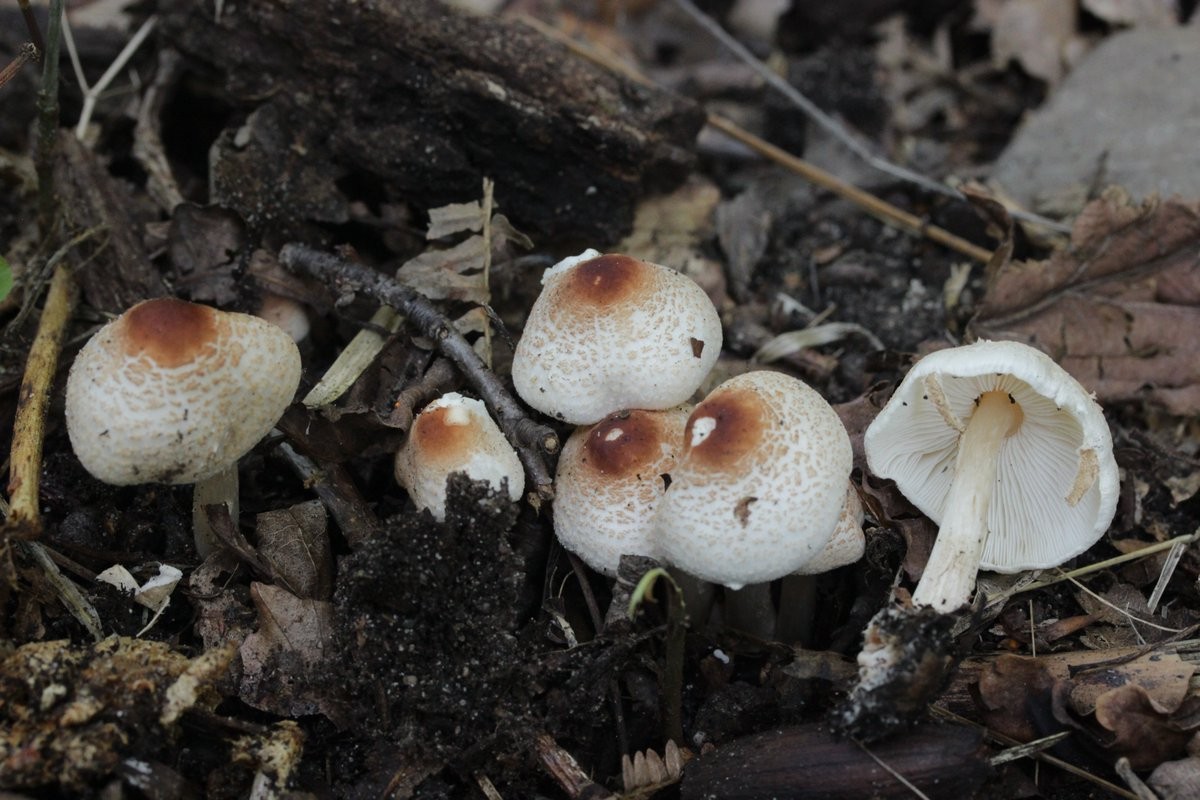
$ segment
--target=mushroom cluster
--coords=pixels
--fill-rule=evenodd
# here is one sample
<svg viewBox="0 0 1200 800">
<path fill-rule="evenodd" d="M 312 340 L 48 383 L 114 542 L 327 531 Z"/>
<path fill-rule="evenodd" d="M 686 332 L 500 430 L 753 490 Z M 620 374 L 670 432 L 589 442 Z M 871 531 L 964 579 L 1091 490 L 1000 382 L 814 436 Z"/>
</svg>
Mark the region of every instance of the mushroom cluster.
<svg viewBox="0 0 1200 800">
<path fill-rule="evenodd" d="M 776 372 L 753 371 L 718 386 L 693 410 L 681 405 L 693 396 L 719 356 L 722 331 L 716 310 L 700 286 L 673 270 L 626 256 L 585 252 L 548 270 L 514 355 L 513 376 L 517 392 L 531 407 L 580 427 L 565 444 L 556 475 L 555 531 L 562 544 L 599 572 L 613 576 L 621 554 L 653 556 L 702 580 L 734 588 L 767 582 L 823 562 L 832 568 L 861 555 L 861 511 L 847 507 L 851 452 L 847 434 L 830 406 L 803 382 Z M 841 519 L 851 520 L 836 552 L 825 552 Z"/>
</svg>

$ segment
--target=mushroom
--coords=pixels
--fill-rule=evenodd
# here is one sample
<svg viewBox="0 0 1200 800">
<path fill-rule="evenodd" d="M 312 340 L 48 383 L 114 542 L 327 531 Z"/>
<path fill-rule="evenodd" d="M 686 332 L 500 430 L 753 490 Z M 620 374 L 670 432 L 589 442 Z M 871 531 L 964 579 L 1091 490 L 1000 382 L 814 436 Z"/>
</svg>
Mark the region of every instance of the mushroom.
<svg viewBox="0 0 1200 800">
<path fill-rule="evenodd" d="M 837 415 L 819 394 L 797 379 L 776 372 L 754 371 L 732 378 L 714 389 L 693 411 L 685 428 L 684 451 L 656 515 L 655 529 L 662 552 L 669 562 L 697 577 L 735 589 L 766 582 L 797 571 L 820 553 L 831 539 L 846 502 L 846 487 L 852 464 L 850 440 Z"/>
<path fill-rule="evenodd" d="M 301 374 L 301 359 L 295 344 L 283 330 L 258 318 L 169 298 L 160 298 L 139 303 L 99 330 L 81 349 L 70 370 L 66 391 L 66 420 L 72 447 L 83 466 L 97 479 L 116 486 L 145 483 L 196 484 L 194 518 L 205 520 L 196 532 L 198 550 L 205 556 L 214 546 L 200 499 L 213 497 L 206 487 L 218 486 L 215 497 L 227 502 L 236 520 L 237 461 L 272 428 L 294 396 Z"/>
<path fill-rule="evenodd" d="M 516 391 L 532 408 L 575 425 L 590 425 L 615 412 L 627 409 L 664 410 L 688 401 L 715 363 L 722 345 L 721 321 L 710 299 L 694 281 L 669 268 L 618 254 L 602 255 L 590 249 L 545 271 L 542 292 L 534 303 L 513 356 L 512 375 Z"/>
<path fill-rule="evenodd" d="M 1076 380 L 1041 351 L 1016 342 L 980 341 L 974 344 L 935 352 L 920 360 L 908 373 L 890 400 L 866 431 L 864 445 L 869 466 L 876 475 L 894 480 L 904 496 L 941 527 L 927 566 L 913 594 L 913 604 L 947 613 L 968 604 L 979 568 L 1009 573 L 1055 566 L 1085 551 L 1104 534 L 1114 515 L 1118 491 L 1118 471 L 1112 452 L 1111 434 L 1099 406 Z"/>
<path fill-rule="evenodd" d="M 414 419 L 406 441 L 395 457 L 394 472 L 397 482 L 406 489 L 419 509 L 428 509 L 437 521 L 445 521 L 447 480 L 452 473 L 461 472 L 476 481 L 485 481 L 498 491 L 506 491 L 513 501 L 519 500 L 524 490 L 524 473 L 518 456 L 486 409 L 482 401 L 451 392 L 429 403 Z"/>
<path fill-rule="evenodd" d="M 614 413 L 592 426 L 577 428 L 562 448 L 555 481 L 554 530 L 561 544 L 593 568 L 610 577 L 616 576 L 620 555 L 660 556 L 652 535 L 653 517 L 680 452 L 690 405 L 659 411 L 634 410 Z"/>
</svg>

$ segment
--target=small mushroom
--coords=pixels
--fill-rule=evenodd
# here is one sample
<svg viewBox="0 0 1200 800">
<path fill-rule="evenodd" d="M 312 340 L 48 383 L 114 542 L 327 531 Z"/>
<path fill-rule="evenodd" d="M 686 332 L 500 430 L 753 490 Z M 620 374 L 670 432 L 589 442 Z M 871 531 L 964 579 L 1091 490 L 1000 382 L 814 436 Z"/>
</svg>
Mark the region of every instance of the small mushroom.
<svg viewBox="0 0 1200 800">
<path fill-rule="evenodd" d="M 301 374 L 301 359 L 295 344 L 281 329 L 258 318 L 169 298 L 160 298 L 139 303 L 99 330 L 82 348 L 71 367 L 66 389 L 66 420 L 72 447 L 83 466 L 97 479 L 116 486 L 146 483 L 197 484 L 196 496 L 209 496 L 204 484 L 212 482 L 224 488 L 217 495 L 236 508 L 236 462 L 272 428 L 294 396 Z M 197 546 L 203 556 L 214 546 L 203 530 L 197 530 Z"/>
<path fill-rule="evenodd" d="M 547 270 L 543 278 L 544 287 L 531 310 L 513 357 L 512 376 L 517 393 L 532 407 L 548 415 L 576 425 L 592 425 L 611 413 L 627 409 L 663 410 L 687 402 L 714 365 L 723 343 L 720 319 L 709 298 L 694 281 L 669 268 L 619 254 L 601 255 L 590 249 Z"/>
<path fill-rule="evenodd" d="M 714 389 L 693 411 L 685 428 L 684 451 L 656 515 L 656 534 L 667 561 L 697 577 L 735 589 L 750 584 L 759 584 L 796 572 L 820 553 L 830 540 L 846 502 L 846 487 L 852 464 L 850 440 L 836 413 L 819 394 L 799 380 L 776 372 L 754 371 L 732 378 Z"/>
<path fill-rule="evenodd" d="M 554 528 L 560 542 L 592 568 L 611 577 L 616 575 L 620 555 L 640 555 L 658 558 L 660 554 L 652 536 L 653 517 L 680 452 L 690 407 L 678 407 L 661 411 L 634 410 L 614 413 L 592 426 L 578 428 L 565 443 L 559 459 L 555 483 Z"/>
<path fill-rule="evenodd" d="M 414 420 L 405 443 L 395 455 L 394 472 L 397 482 L 406 489 L 419 509 L 428 509 L 437 521 L 445 521 L 447 480 L 452 473 L 462 472 L 475 481 L 485 481 L 498 491 L 506 491 L 513 501 L 519 500 L 524 490 L 524 474 L 519 457 L 489 414 L 483 402 L 452 391 L 426 405 Z"/>
<path fill-rule="evenodd" d="M 941 527 L 923 576 L 913 594 L 913 604 L 949 613 L 968 603 L 980 568 L 1010 573 L 1056 566 L 1088 549 L 1107 530 L 1116 509 L 1118 476 L 1109 429 L 1099 406 L 1079 383 L 1041 351 L 1015 342 L 983 341 L 930 354 L 914 365 L 865 434 L 864 444 L 869 467 L 878 476 L 893 479 L 903 495 Z"/>
</svg>

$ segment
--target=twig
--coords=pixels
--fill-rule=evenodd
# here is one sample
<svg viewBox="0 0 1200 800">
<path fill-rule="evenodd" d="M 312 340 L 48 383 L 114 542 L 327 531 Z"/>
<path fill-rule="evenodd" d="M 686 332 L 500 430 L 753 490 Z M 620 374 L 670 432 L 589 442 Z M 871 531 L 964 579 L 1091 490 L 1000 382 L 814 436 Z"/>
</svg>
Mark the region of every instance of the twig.
<svg viewBox="0 0 1200 800">
<path fill-rule="evenodd" d="M 1056 767 L 1075 776 L 1090 782 L 1103 789 L 1127 800 L 1141 800 L 1137 795 L 1070 763 L 1044 752 L 1035 752 L 1030 755 L 1037 760 Z M 946 719 L 975 728 L 981 731 L 986 739 L 1008 746 L 1016 746 L 1022 744 L 1018 740 L 988 728 L 942 707 L 934 705 L 929 707 L 930 711 Z"/>
<path fill-rule="evenodd" d="M 337 523 L 348 543 L 354 548 L 371 538 L 382 525 L 342 466 L 334 464 L 322 466 L 300 453 L 287 441 L 278 444 L 278 450 L 307 488 L 314 492 Z"/>
<path fill-rule="evenodd" d="M 1165 550 L 1169 550 L 1179 545 L 1189 545 L 1200 539 L 1200 528 L 1192 534 L 1177 537 L 1142 548 L 1138 550 L 1068 571 L 1057 570 L 1057 575 L 1051 578 L 1041 579 L 1002 593 L 988 600 L 987 609 L 1006 603 L 1017 594 L 1036 590 L 1065 581 L 1095 573 L 1115 566 L 1149 557 Z"/>
<path fill-rule="evenodd" d="M 724 117 L 710 112 L 707 117 L 708 124 L 749 147 L 765 157 L 794 172 L 815 185 L 828 190 L 849 201 L 881 220 L 917 236 L 923 236 L 982 263 L 989 263 L 992 256 L 991 252 L 926 221 L 840 179 L 828 172 L 750 133 Z M 578 55 L 643 85 L 652 86 L 652 81 L 614 56 L 594 46 L 582 44 L 543 22 L 530 17 L 522 17 L 523 22 L 548 37 L 562 44 Z"/>
<path fill-rule="evenodd" d="M 184 200 L 166 157 L 161 135 L 161 118 L 163 107 L 170 89 L 175 83 L 181 73 L 181 57 L 175 50 L 164 49 L 159 52 L 156 75 L 141 102 L 134 134 L 133 156 L 147 173 L 147 190 L 163 210 L 169 213 Z"/>
<path fill-rule="evenodd" d="M 94 607 L 83 595 L 75 584 L 64 576 L 50 556 L 48 550 L 39 543 L 30 541 L 16 542 L 20 550 L 37 564 L 66 609 L 85 629 L 96 642 L 104 638 L 98 613 Z"/>
<path fill-rule="evenodd" d="M 966 203 L 966 198 L 960 191 L 940 181 L 934 180 L 896 164 L 873 152 L 867 144 L 838 121 L 826 113 L 778 74 L 756 57 L 714 20 L 699 9 L 689 0 L 674 0 L 675 4 L 764 80 L 766 84 L 777 91 L 812 120 L 870 166 L 878 171 L 931 192 Z M 1060 233 L 1070 233 L 1070 226 L 1020 209 L 1008 208 L 1006 207 L 1012 217 L 1043 226 Z"/>
<path fill-rule="evenodd" d="M 873 753 L 861 742 L 857 739 L 853 738 L 851 740 L 867 755 L 896 780 L 914 795 L 922 800 L 930 800 L 930 798 L 900 773 Z"/>
<path fill-rule="evenodd" d="M 43 239 L 47 239 L 53 227 L 56 205 L 53 176 L 56 148 L 55 144 L 59 120 L 58 88 L 59 76 L 58 66 L 62 25 L 64 0 L 51 0 L 49 10 L 49 22 L 47 34 L 47 44 L 44 49 L 42 82 L 38 95 L 38 130 L 35 159 L 38 182 L 38 223 Z"/>
<path fill-rule="evenodd" d="M 1188 629 L 1178 629 L 1160 625 L 1139 617 L 1120 607 L 1098 594 L 1078 580 L 1073 577 L 1069 579 L 1074 585 L 1094 599 L 1109 608 L 1126 617 L 1129 621 L 1135 632 L 1137 631 L 1135 623 L 1140 623 L 1161 631 L 1176 634 L 1182 633 Z"/>
<path fill-rule="evenodd" d="M 544 733 L 537 735 L 535 742 L 535 752 L 544 770 L 548 773 L 571 800 L 615 800 L 615 795 L 592 781 L 574 758 L 555 741 L 551 735 Z"/>
<path fill-rule="evenodd" d="M 19 48 L 16 57 L 6 66 L 0 70 L 0 87 L 2 87 L 12 80 L 22 67 L 30 61 L 35 61 L 38 57 L 40 51 L 32 42 L 25 42 Z"/>
<path fill-rule="evenodd" d="M 30 35 L 31 40 L 39 52 L 45 52 L 45 43 L 42 37 L 39 25 L 33 11 L 31 3 L 27 0 L 18 0 L 20 9 Z"/>
<path fill-rule="evenodd" d="M 556 452 L 559 445 L 557 434 L 547 426 L 532 420 L 508 392 L 494 373 L 489 370 L 469 343 L 439 311 L 421 294 L 390 277 L 366 267 L 296 243 L 289 243 L 281 249 L 279 261 L 285 268 L 320 279 L 344 295 L 362 292 L 379 302 L 397 309 L 427 337 L 433 340 L 439 351 L 456 365 L 484 401 L 508 439 L 517 450 L 540 500 L 548 500 L 553 498 L 552 480 L 543 454 Z"/>
<path fill-rule="evenodd" d="M 82 140 L 92 117 L 98 97 L 105 91 L 141 46 L 152 31 L 157 21 L 157 16 L 150 16 L 143 24 L 109 66 L 95 85 L 89 87 L 83 80 L 82 74 L 79 75 L 84 93 L 84 104 L 75 131 L 76 137 Z"/>
<path fill-rule="evenodd" d="M 12 437 L 8 491 L 11 499 L 11 509 L 5 526 L 7 535 L 22 539 L 36 539 L 41 533 L 39 486 L 46 411 L 49 403 L 50 388 L 57 369 L 62 340 L 73 309 L 77 293 L 71 268 L 64 261 L 55 268 L 35 338 L 31 346 L 19 395 Z"/>
</svg>

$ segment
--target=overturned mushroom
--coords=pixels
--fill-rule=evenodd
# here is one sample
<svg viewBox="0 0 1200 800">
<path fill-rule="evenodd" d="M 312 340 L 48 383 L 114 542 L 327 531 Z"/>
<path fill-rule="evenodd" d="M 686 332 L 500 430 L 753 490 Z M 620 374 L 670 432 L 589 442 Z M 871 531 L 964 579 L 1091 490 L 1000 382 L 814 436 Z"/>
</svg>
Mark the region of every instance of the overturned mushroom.
<svg viewBox="0 0 1200 800">
<path fill-rule="evenodd" d="M 982 342 L 936 352 L 916 363 L 868 429 L 863 440 L 868 462 L 874 474 L 894 480 L 902 493 L 941 527 L 925 571 L 913 595 L 914 604 L 949 613 L 969 602 L 979 568 L 1009 573 L 1055 566 L 1087 550 L 1106 531 L 1115 513 L 1119 478 L 1109 430 L 1100 407 L 1076 380 L 1042 352 L 1016 342 Z"/>
</svg>

